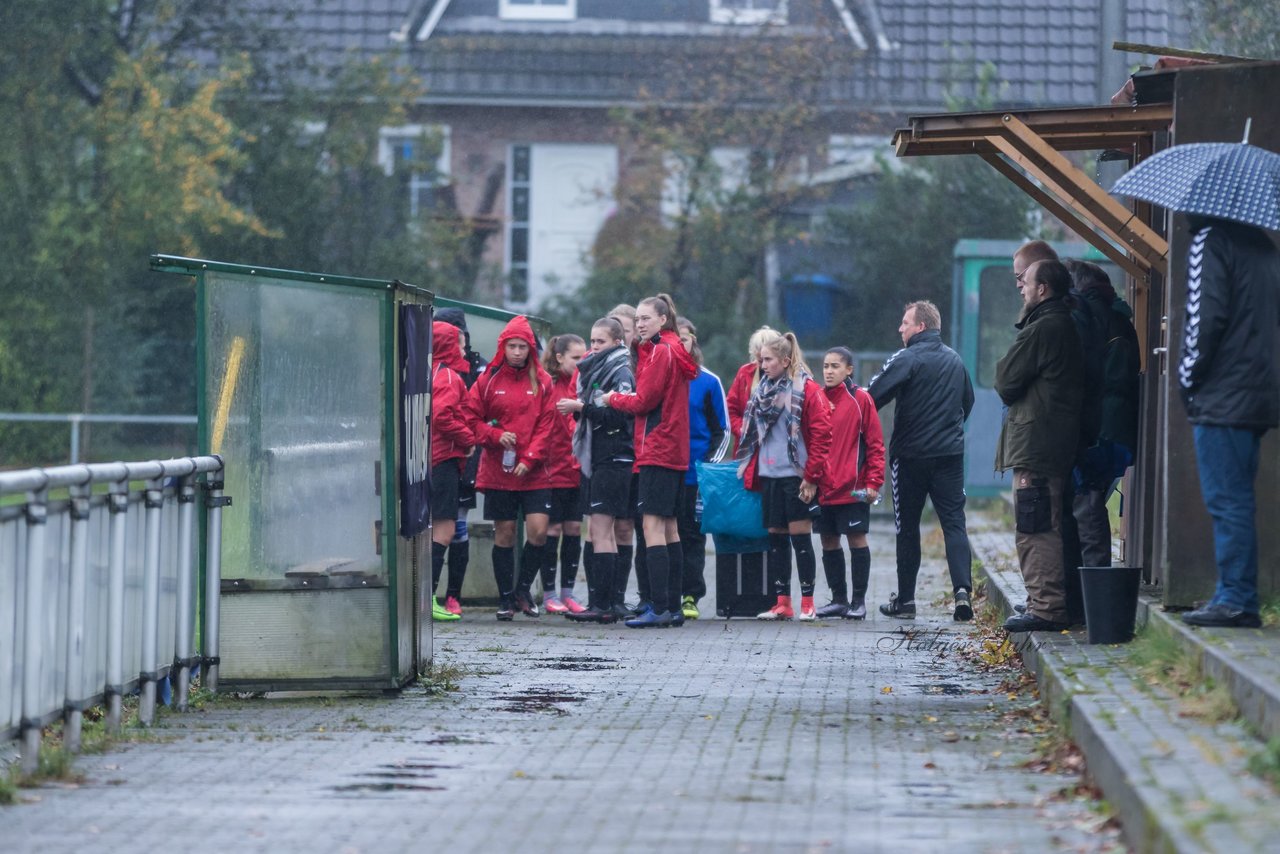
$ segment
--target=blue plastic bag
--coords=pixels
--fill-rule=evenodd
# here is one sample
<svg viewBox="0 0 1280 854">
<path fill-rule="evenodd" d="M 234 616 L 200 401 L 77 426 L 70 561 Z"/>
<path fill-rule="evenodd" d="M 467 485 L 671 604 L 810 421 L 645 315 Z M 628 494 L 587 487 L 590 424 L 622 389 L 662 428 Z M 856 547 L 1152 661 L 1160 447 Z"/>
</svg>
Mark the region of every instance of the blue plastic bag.
<svg viewBox="0 0 1280 854">
<path fill-rule="evenodd" d="M 767 531 L 763 525 L 761 495 L 746 489 L 737 474 L 737 464 L 733 462 L 707 462 L 696 462 L 699 489 L 703 503 L 701 529 L 704 533 L 730 535 L 746 539 L 755 539 L 767 537 Z"/>
</svg>

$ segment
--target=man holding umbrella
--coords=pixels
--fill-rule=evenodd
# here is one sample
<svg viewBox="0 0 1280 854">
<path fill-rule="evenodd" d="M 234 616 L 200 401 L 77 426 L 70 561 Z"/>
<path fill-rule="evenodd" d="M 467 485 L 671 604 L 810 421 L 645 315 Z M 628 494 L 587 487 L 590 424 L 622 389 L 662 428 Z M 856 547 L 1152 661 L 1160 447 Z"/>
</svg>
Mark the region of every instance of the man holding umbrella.
<svg viewBox="0 0 1280 854">
<path fill-rule="evenodd" d="M 1280 421 L 1280 396 L 1275 357 L 1280 308 L 1280 253 L 1262 229 L 1231 221 L 1192 218 L 1194 233 L 1188 261 L 1187 303 L 1178 373 L 1181 395 L 1193 430 L 1202 495 L 1213 520 L 1215 555 L 1219 577 L 1214 597 L 1203 607 L 1183 614 L 1184 623 L 1203 626 L 1260 627 L 1257 586 L 1258 550 L 1255 523 L 1255 485 L 1262 435 Z"/>
<path fill-rule="evenodd" d="M 1197 626 L 1260 627 L 1257 587 L 1258 557 L 1255 488 L 1262 434 L 1280 423 L 1280 376 L 1275 357 L 1280 319 L 1280 252 L 1262 229 L 1280 230 L 1280 155 L 1248 144 L 1248 121 L 1242 143 L 1202 143 L 1174 146 L 1139 164 L 1116 183 L 1113 192 L 1140 198 L 1191 215 L 1192 240 L 1187 263 L 1187 301 L 1178 371 L 1181 396 L 1193 430 L 1202 495 L 1213 521 L 1215 556 L 1219 576 L 1215 593 L 1206 605 L 1183 615 L 1184 622 Z"/>
</svg>

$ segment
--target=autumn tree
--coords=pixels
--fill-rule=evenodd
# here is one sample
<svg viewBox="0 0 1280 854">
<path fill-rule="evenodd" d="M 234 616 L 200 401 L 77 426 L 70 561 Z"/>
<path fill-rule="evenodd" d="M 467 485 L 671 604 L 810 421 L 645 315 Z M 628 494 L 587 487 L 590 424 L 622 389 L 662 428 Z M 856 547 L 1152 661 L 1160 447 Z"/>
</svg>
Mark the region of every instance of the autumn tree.
<svg viewBox="0 0 1280 854">
<path fill-rule="evenodd" d="M 428 285 L 456 277 L 453 261 L 466 264 L 469 234 L 455 216 L 410 221 L 405 183 L 407 172 L 432 170 L 439 140 L 421 139 L 414 160 L 386 170 L 376 157 L 380 127 L 402 123 L 416 85 L 389 57 L 359 57 L 339 68 L 319 67 L 283 26 L 301 0 L 280 0 L 267 8 L 250 0 L 13 0 L 0 6 L 0 273 L 0 411 L 194 412 L 194 315 L 192 290 L 173 278 L 147 273 L 147 255 L 158 252 L 214 256 L 228 260 L 404 278 Z M 0 467 L 65 460 L 66 433 L 0 422 Z"/>
<path fill-rule="evenodd" d="M 643 93 L 639 106 L 614 111 L 614 126 L 623 161 L 616 193 L 616 213 L 600 232 L 592 250 L 592 272 L 582 289 L 549 306 L 553 321 L 578 329 L 620 300 L 632 301 L 659 290 L 673 294 L 680 309 L 696 321 L 709 361 L 718 372 L 732 370 L 742 359 L 746 335 L 779 309 L 769 298 L 766 260 L 770 245 L 789 237 L 786 213 L 798 198 L 815 193 L 805 180 L 813 163 L 823 156 L 827 134 L 852 118 L 834 109 L 833 85 L 855 54 L 841 32 L 816 30 L 797 35 L 766 26 L 751 33 L 712 41 L 657 61 L 665 63 L 659 78 L 674 81 L 668 91 Z"/>
</svg>

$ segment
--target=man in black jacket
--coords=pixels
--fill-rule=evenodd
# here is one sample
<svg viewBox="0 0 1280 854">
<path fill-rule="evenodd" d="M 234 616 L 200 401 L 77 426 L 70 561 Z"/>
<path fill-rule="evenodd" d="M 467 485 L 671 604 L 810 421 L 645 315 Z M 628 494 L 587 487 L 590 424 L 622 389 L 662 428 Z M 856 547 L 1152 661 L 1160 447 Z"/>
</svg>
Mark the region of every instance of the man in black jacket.
<svg viewBox="0 0 1280 854">
<path fill-rule="evenodd" d="M 1260 627 L 1257 585 L 1258 550 L 1255 523 L 1255 487 L 1262 435 L 1280 422 L 1280 384 L 1275 357 L 1280 309 L 1280 253 L 1265 233 L 1254 227 L 1217 220 L 1192 222 L 1195 233 L 1188 258 L 1186 311 L 1178 372 L 1181 395 L 1193 429 L 1202 494 L 1213 521 L 1215 554 L 1219 578 L 1213 598 L 1202 608 L 1183 614 L 1183 621 L 1198 626 Z"/>
<path fill-rule="evenodd" d="M 1139 391 L 1140 356 L 1138 340 L 1132 321 L 1133 311 L 1116 292 L 1107 273 L 1095 263 L 1069 259 L 1065 264 L 1073 279 L 1073 292 L 1092 319 L 1094 344 L 1099 348 L 1099 381 L 1094 385 L 1086 379 L 1086 400 L 1096 397 L 1098 425 L 1096 440 L 1078 456 L 1074 470 L 1073 513 L 1078 532 L 1080 565 L 1094 567 L 1112 565 L 1111 526 L 1107 501 L 1117 482 L 1136 456 Z"/>
<path fill-rule="evenodd" d="M 896 399 L 890 454 L 890 474 L 895 513 L 898 590 L 879 611 L 888 616 L 910 619 L 916 615 L 915 588 L 921 558 L 919 525 L 926 498 L 931 498 L 944 534 L 945 548 L 955 602 L 953 618 L 962 622 L 972 619 L 971 551 L 966 529 L 964 479 L 964 425 L 975 402 L 971 380 L 958 354 L 941 342 L 939 310 L 932 302 L 919 301 L 907 304 L 899 330 L 905 347 L 889 358 L 867 388 L 879 410 Z"/>
</svg>

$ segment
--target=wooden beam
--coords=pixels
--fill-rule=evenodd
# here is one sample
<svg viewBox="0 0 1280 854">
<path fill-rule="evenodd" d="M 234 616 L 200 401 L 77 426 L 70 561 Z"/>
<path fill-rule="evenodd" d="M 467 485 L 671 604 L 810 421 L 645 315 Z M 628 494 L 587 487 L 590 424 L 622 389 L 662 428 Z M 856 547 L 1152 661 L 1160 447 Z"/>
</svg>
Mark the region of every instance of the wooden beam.
<svg viewBox="0 0 1280 854">
<path fill-rule="evenodd" d="M 1051 140 L 1058 135 L 1090 132 L 1145 135 L 1167 128 L 1173 119 L 1172 104 L 1163 103 L 1135 106 L 1120 106 L 969 113 L 950 113 L 909 117 L 910 130 L 914 139 L 938 139 L 951 136 L 969 137 L 980 136 L 1004 126 L 1006 116 L 1013 115 L 1042 137 Z"/>
<path fill-rule="evenodd" d="M 1214 63 L 1253 62 L 1264 61 L 1259 59 L 1222 54 L 1218 54 L 1181 48 L 1120 41 L 1113 41 L 1112 49 L 1118 51 L 1152 55 L 1201 60 Z"/>
<path fill-rule="evenodd" d="M 1022 151 L 1011 141 L 1002 137 L 991 137 L 992 143 L 1006 158 L 1037 181 L 1078 216 L 1111 240 L 1122 245 L 1131 246 L 1133 242 L 1126 239 L 1114 228 L 1110 222 L 1074 193 L 1069 184 L 1045 169 L 1037 162 Z M 1147 264 L 1151 264 L 1151 259 L 1136 253 L 1141 256 Z"/>
<path fill-rule="evenodd" d="M 1137 280 L 1146 281 L 1150 265 L 1143 259 L 1134 258 L 1119 249 L 1087 221 L 1080 217 L 1065 204 L 1036 184 L 1008 161 L 995 154 L 984 154 L 983 159 L 1039 204 Z"/>
<path fill-rule="evenodd" d="M 1074 197 L 1087 209 L 1090 219 L 1101 219 L 1112 233 L 1120 236 L 1120 241 L 1129 245 L 1163 271 L 1169 248 L 1167 241 L 1144 223 L 1128 208 L 1110 196 L 1096 182 L 1043 140 L 1015 116 L 1007 114 L 1004 120 L 1006 131 L 1005 141 L 1012 142 L 1018 150 L 1041 162 L 1045 168 L 1036 168 L 1035 173 L 1050 171 L 1061 177 L 1067 191 L 1062 195 Z"/>
</svg>

